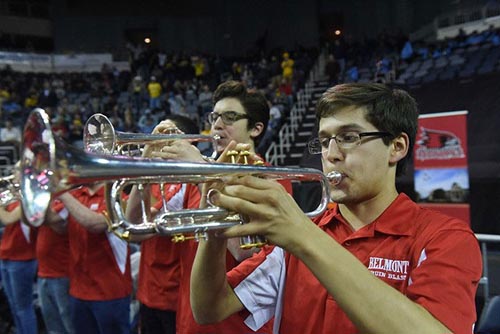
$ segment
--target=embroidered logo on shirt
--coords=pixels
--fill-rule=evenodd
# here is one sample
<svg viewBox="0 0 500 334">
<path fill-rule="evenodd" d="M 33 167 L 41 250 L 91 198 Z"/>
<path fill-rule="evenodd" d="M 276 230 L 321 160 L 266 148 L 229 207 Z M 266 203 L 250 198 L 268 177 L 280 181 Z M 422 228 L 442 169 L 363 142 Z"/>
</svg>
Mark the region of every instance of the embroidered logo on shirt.
<svg viewBox="0 0 500 334">
<path fill-rule="evenodd" d="M 400 260 L 390 259 L 378 257 L 370 257 L 368 269 L 372 272 L 375 276 L 395 280 L 402 281 L 406 279 L 408 273 L 409 261 L 405 260 Z"/>
</svg>

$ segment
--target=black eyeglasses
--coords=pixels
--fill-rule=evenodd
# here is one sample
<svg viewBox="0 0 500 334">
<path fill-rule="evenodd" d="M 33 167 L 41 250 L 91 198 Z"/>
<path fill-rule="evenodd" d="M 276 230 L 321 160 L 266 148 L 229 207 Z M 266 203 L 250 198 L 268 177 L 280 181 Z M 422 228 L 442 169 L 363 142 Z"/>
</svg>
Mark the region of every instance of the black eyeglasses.
<svg viewBox="0 0 500 334">
<path fill-rule="evenodd" d="M 212 112 L 208 115 L 208 120 L 210 124 L 214 124 L 220 116 L 225 125 L 231 125 L 235 122 L 242 119 L 247 119 L 250 117 L 246 114 L 244 114 L 238 113 L 234 111 L 227 111 L 222 113 Z"/>
<path fill-rule="evenodd" d="M 331 140 L 335 140 L 339 148 L 346 150 L 350 149 L 361 144 L 361 139 L 364 137 L 392 137 L 393 135 L 388 132 L 364 132 L 360 133 L 354 132 L 343 132 L 331 137 L 316 138 L 309 141 L 308 144 L 308 149 L 310 154 L 320 154 L 328 151 Z"/>
</svg>

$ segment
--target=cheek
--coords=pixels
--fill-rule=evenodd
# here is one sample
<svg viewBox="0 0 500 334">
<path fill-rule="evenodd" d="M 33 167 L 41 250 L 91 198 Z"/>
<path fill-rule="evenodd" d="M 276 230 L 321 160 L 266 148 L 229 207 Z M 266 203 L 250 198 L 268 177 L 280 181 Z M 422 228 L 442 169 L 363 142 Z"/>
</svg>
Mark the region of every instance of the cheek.
<svg viewBox="0 0 500 334">
<path fill-rule="evenodd" d="M 229 129 L 227 129 L 227 132 L 230 137 L 236 141 L 241 143 L 247 141 L 248 134 L 248 130 L 247 132 L 246 128 L 239 126 L 234 126 Z"/>
</svg>

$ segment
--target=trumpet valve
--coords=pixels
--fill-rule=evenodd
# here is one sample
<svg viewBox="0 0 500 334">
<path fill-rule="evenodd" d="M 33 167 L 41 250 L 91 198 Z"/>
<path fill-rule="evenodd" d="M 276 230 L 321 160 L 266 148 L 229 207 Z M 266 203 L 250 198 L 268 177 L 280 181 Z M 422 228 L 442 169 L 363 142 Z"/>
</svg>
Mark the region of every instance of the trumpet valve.
<svg viewBox="0 0 500 334">
<path fill-rule="evenodd" d="M 189 240 L 194 240 L 198 242 L 201 240 L 207 240 L 208 238 L 207 234 L 204 232 L 198 232 L 193 235 L 187 236 L 183 234 L 174 234 L 172 237 L 172 242 L 177 243 L 183 242 Z"/>
<path fill-rule="evenodd" d="M 262 236 L 256 235 L 252 236 L 246 236 L 240 237 L 240 248 L 243 249 L 250 249 L 256 247 L 260 248 L 266 245 L 267 244 L 267 240 Z"/>
<path fill-rule="evenodd" d="M 208 234 L 205 232 L 198 232 L 194 234 L 194 237 L 195 241 L 199 242 L 199 241 L 203 240 L 207 240 L 208 238 Z"/>
<path fill-rule="evenodd" d="M 190 239 L 194 239 L 194 237 L 192 236 L 186 236 L 182 234 L 174 234 L 171 239 L 172 242 L 174 243 L 178 243 L 183 242 Z"/>
<path fill-rule="evenodd" d="M 241 151 L 239 152 L 239 156 L 242 157 L 243 161 L 243 164 L 248 165 L 248 158 L 250 154 L 251 153 L 247 150 L 243 151 Z"/>
<path fill-rule="evenodd" d="M 236 150 L 231 150 L 227 152 L 227 156 L 229 156 L 231 160 L 231 163 L 236 163 L 236 158 L 239 154 L 240 153 Z"/>
</svg>

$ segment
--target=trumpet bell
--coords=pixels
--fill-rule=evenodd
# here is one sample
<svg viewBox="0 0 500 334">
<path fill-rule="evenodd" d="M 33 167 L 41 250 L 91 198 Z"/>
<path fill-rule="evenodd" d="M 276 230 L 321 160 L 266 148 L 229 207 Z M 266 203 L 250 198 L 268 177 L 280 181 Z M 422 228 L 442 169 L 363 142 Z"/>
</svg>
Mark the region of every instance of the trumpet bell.
<svg viewBox="0 0 500 334">
<path fill-rule="evenodd" d="M 112 154 L 115 150 L 117 140 L 114 127 L 109 119 L 103 114 L 98 113 L 91 116 L 87 121 L 84 127 L 83 134 L 83 142 L 85 151 L 100 154 Z"/>
</svg>

